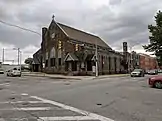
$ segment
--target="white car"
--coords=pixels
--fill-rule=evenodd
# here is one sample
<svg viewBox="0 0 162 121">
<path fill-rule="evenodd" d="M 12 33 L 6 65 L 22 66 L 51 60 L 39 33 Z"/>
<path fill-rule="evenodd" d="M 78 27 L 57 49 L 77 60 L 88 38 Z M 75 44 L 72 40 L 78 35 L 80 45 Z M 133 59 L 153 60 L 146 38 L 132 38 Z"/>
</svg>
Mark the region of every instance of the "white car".
<svg viewBox="0 0 162 121">
<path fill-rule="evenodd" d="M 15 68 L 11 70 L 8 70 L 7 72 L 7 76 L 17 76 L 21 77 L 21 72 L 19 68 Z"/>
</svg>

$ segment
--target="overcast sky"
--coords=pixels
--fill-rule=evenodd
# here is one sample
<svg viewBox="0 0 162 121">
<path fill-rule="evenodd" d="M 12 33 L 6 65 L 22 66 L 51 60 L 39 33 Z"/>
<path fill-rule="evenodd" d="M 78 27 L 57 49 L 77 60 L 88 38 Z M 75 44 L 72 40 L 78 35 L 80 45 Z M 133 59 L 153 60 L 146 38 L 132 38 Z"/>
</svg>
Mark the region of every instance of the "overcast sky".
<svg viewBox="0 0 162 121">
<path fill-rule="evenodd" d="M 148 43 L 148 30 L 147 28 L 148 24 L 152 24 L 154 20 L 153 16 L 154 16 L 156 12 L 162 8 L 162 0 L 67 0 L 7 0 L 0 0 L 0 20 L 31 29 L 41 34 L 41 27 L 48 26 L 52 19 L 52 16 L 54 13 L 56 21 L 57 21 L 82 30 L 95 34 L 101 37 L 108 44 L 114 49 L 121 50 L 122 44 L 123 41 L 127 41 L 129 45 L 132 42 L 133 49 L 139 52 L 144 52 L 141 46 Z M 6 48 L 5 55 L 6 60 L 16 60 L 17 56 L 17 52 L 10 49 L 15 47 L 19 47 L 23 52 L 23 59 L 32 55 L 40 46 L 41 40 L 41 36 L 36 34 L 25 31 L 12 27 L 0 23 L 0 49 Z M 1 60 L 1 53 L 0 58 Z"/>
</svg>

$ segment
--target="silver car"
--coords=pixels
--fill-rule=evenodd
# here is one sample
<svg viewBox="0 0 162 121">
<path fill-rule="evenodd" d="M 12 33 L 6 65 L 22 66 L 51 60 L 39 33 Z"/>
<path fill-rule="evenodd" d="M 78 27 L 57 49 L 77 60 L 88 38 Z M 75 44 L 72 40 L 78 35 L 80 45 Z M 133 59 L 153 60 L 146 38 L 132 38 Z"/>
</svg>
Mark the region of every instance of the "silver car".
<svg viewBox="0 0 162 121">
<path fill-rule="evenodd" d="M 22 77 L 21 76 L 21 72 L 19 68 L 15 68 L 11 70 L 8 70 L 7 72 L 7 76 L 13 76 L 11 77 L 16 76 Z"/>
<path fill-rule="evenodd" d="M 132 71 L 131 73 L 131 77 L 144 77 L 145 75 L 145 73 L 143 69 L 134 69 L 133 73 Z"/>
</svg>

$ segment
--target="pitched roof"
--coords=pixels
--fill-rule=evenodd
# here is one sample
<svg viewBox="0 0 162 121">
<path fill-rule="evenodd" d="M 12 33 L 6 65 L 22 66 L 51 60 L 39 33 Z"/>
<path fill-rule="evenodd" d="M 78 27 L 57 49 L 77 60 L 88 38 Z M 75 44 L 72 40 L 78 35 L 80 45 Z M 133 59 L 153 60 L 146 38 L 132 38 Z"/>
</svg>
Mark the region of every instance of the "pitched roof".
<svg viewBox="0 0 162 121">
<path fill-rule="evenodd" d="M 78 61 L 78 58 L 76 57 L 74 53 L 68 53 L 65 58 L 64 61 L 74 61 Z M 69 59 L 70 60 L 68 60 L 68 59 Z"/>
<path fill-rule="evenodd" d="M 111 49 L 111 47 L 110 47 L 100 38 L 99 37 L 85 32 L 74 28 L 68 26 L 60 23 L 57 23 L 63 30 L 68 36 L 69 38 L 84 42 L 92 44 L 95 44 L 97 40 L 97 45 L 102 46 L 100 47 L 105 47 Z"/>
</svg>

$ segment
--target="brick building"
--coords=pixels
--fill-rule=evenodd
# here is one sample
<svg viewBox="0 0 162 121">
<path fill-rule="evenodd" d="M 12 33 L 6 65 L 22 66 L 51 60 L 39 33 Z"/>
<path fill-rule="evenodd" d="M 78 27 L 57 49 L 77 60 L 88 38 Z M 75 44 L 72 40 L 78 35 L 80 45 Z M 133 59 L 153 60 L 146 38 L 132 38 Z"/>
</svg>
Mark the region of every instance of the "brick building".
<svg viewBox="0 0 162 121">
<path fill-rule="evenodd" d="M 140 65 L 139 63 L 140 67 L 141 68 L 147 70 L 153 69 L 157 69 L 158 68 L 158 64 L 156 58 L 150 56 L 146 54 L 141 53 L 139 54 L 140 56 Z"/>
<path fill-rule="evenodd" d="M 74 28 L 57 22 L 53 19 L 48 28 L 42 28 L 42 39 L 41 48 L 38 52 L 37 51 L 38 55 L 35 53 L 33 57 L 36 59 L 38 59 L 35 57 L 39 57 L 40 62 L 37 61 L 37 65 L 34 66 L 40 66 L 40 70 L 45 72 L 48 73 L 56 73 L 74 75 L 84 74 L 85 75 L 94 75 L 96 56 L 95 51 L 96 53 L 96 46 L 97 48 L 98 54 L 97 58 L 99 74 L 120 73 L 123 69 L 123 65 L 120 63 L 123 59 L 123 55 L 117 52 L 116 52 L 109 46 L 99 37 Z M 41 54 L 39 53 L 39 52 L 40 50 Z"/>
</svg>

